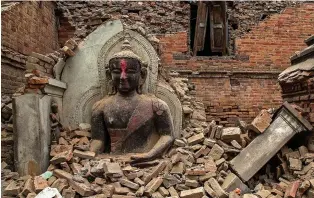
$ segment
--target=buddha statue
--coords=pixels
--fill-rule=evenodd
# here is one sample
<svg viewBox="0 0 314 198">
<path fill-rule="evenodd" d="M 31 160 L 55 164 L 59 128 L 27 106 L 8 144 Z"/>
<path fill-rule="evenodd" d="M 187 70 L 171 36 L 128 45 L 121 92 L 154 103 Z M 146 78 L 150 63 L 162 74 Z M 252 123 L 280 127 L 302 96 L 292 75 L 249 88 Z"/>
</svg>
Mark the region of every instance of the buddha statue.
<svg viewBox="0 0 314 198">
<path fill-rule="evenodd" d="M 142 87 L 145 81 L 147 74 L 147 66 L 140 56 L 134 53 L 128 40 L 124 40 L 121 51 L 112 55 L 109 60 L 109 63 L 106 71 L 106 75 L 110 80 L 111 90 L 108 96 L 95 103 L 92 109 L 92 118 L 91 122 L 92 140 L 90 150 L 99 153 L 123 154 L 128 153 L 135 153 L 131 155 L 132 163 L 142 162 L 152 160 L 160 156 L 173 142 L 173 124 L 169 108 L 167 104 L 153 95 L 142 94 Z"/>
</svg>

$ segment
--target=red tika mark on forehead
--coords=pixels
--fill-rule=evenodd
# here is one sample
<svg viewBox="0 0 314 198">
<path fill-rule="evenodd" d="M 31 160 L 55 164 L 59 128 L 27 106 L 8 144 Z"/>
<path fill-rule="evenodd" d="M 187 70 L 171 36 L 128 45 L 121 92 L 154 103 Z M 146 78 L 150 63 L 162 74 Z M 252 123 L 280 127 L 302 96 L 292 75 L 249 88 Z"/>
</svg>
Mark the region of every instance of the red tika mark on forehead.
<svg viewBox="0 0 314 198">
<path fill-rule="evenodd" d="M 126 78 L 126 73 L 127 63 L 125 59 L 122 59 L 120 62 L 121 74 L 121 78 Z"/>
</svg>

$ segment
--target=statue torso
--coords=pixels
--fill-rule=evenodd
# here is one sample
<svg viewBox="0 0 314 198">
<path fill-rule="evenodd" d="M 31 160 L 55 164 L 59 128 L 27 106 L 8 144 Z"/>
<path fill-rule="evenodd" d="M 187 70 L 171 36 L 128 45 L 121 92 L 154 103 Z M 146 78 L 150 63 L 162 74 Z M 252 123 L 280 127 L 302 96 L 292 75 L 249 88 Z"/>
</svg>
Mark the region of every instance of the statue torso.
<svg viewBox="0 0 314 198">
<path fill-rule="evenodd" d="M 115 153 L 136 152 L 145 152 L 151 149 L 154 144 L 155 144 L 159 137 L 155 130 L 155 126 L 154 117 L 155 119 L 154 104 L 160 100 L 152 96 L 144 95 L 137 95 L 134 97 L 123 97 L 115 95 L 116 96 L 111 96 L 104 99 L 105 101 L 103 109 L 104 119 L 106 127 L 110 137 L 111 147 L 111 152 Z"/>
</svg>

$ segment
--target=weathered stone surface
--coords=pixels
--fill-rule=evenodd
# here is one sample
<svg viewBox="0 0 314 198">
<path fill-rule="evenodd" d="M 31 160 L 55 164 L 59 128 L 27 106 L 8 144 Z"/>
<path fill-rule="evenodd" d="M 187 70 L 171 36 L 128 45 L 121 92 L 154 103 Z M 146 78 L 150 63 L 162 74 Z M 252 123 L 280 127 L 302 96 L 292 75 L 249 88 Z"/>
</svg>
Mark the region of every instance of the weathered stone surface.
<svg viewBox="0 0 314 198">
<path fill-rule="evenodd" d="M 302 161 L 298 159 L 290 158 L 289 159 L 289 165 L 291 170 L 295 170 L 299 171 L 302 170 Z"/>
<path fill-rule="evenodd" d="M 82 196 L 91 196 L 95 193 L 91 190 L 90 185 L 87 181 L 87 183 L 89 184 L 76 182 L 72 180 L 70 180 L 69 183 L 72 188 L 78 193 Z"/>
<path fill-rule="evenodd" d="M 73 156 L 79 157 L 85 159 L 93 159 L 95 156 L 96 155 L 95 152 L 88 151 L 84 151 L 74 150 L 73 152 Z"/>
<path fill-rule="evenodd" d="M 73 155 L 73 154 L 71 150 L 67 150 L 69 151 L 65 151 L 54 156 L 50 161 L 50 163 L 55 165 L 57 164 L 61 164 L 59 163 L 70 161 Z"/>
<path fill-rule="evenodd" d="M 51 97 L 46 95 L 29 94 L 25 94 L 20 96 L 13 99 L 14 109 L 14 127 L 17 139 L 15 141 L 15 147 L 16 153 L 23 153 L 23 155 L 19 155 L 15 156 L 16 160 L 16 168 L 20 175 L 38 175 L 47 170 L 47 168 L 49 165 L 49 148 L 51 132 L 50 125 L 50 113 Z"/>
<path fill-rule="evenodd" d="M 171 170 L 171 173 L 174 174 L 181 174 L 182 175 L 185 170 L 185 164 L 182 162 L 177 162 L 179 163 L 175 164 Z"/>
<path fill-rule="evenodd" d="M 230 161 L 231 168 L 236 171 L 243 181 L 247 181 L 277 153 L 285 143 L 286 143 L 298 132 L 305 130 L 309 130 L 313 128 L 308 122 L 298 115 L 292 107 L 289 104 L 285 103 L 284 104 L 277 113 L 277 117 L 273 121 L 264 133 L 256 137 L 246 148 L 241 151 L 239 155 L 234 158 Z"/>
<path fill-rule="evenodd" d="M 71 180 L 73 176 L 71 176 L 73 175 L 65 171 L 59 169 L 55 169 L 53 172 L 53 176 L 54 175 L 58 178 L 62 178 L 64 179 Z"/>
<path fill-rule="evenodd" d="M 175 188 L 172 186 L 168 189 L 168 190 L 171 196 L 174 197 L 179 197 L 179 195 Z"/>
<path fill-rule="evenodd" d="M 245 192 L 248 188 L 235 174 L 231 173 L 229 173 L 225 179 L 221 187 L 223 187 L 221 188 L 227 192 L 230 192 L 236 189 L 237 188 L 241 189 L 241 191 Z"/>
<path fill-rule="evenodd" d="M 199 186 L 199 182 L 198 184 L 197 180 L 191 180 L 187 179 L 185 182 L 185 185 L 191 187 L 195 188 Z"/>
<path fill-rule="evenodd" d="M 238 127 L 227 127 L 229 128 L 224 128 L 222 131 L 221 139 L 226 142 L 231 142 L 232 140 L 241 141 L 240 134 L 241 136 L 241 129 Z"/>
<path fill-rule="evenodd" d="M 232 140 L 231 143 L 231 145 L 235 147 L 237 149 L 242 149 L 242 147 L 236 140 Z"/>
<path fill-rule="evenodd" d="M 211 157 L 209 157 L 209 158 L 205 160 L 205 166 L 204 164 L 205 168 L 205 171 L 208 172 L 213 172 L 213 173 L 217 171 L 217 167 L 213 158 Z"/>
<path fill-rule="evenodd" d="M 66 179 L 58 179 L 50 186 L 53 188 L 58 188 L 56 189 L 60 192 L 62 192 L 63 189 L 69 186 L 69 185 Z"/>
<path fill-rule="evenodd" d="M 267 110 L 262 110 L 258 116 L 252 121 L 251 125 L 248 125 L 248 127 L 249 129 L 254 131 L 258 133 L 263 133 L 270 124 L 272 120 L 271 115 Z"/>
<path fill-rule="evenodd" d="M 145 186 L 145 193 L 150 196 L 158 189 L 161 184 L 162 184 L 163 180 L 161 177 L 156 177 L 158 178 L 155 178 L 151 181 Z"/>
<path fill-rule="evenodd" d="M 179 139 L 175 139 L 174 144 L 181 147 L 184 147 L 185 145 L 184 141 L 183 141 Z"/>
<path fill-rule="evenodd" d="M 20 192 L 21 189 L 19 185 L 14 181 L 13 181 L 4 189 L 3 194 L 9 196 L 17 196 Z"/>
<path fill-rule="evenodd" d="M 203 144 L 211 148 L 216 144 L 216 141 L 212 139 L 208 138 L 204 139 L 204 140 Z"/>
<path fill-rule="evenodd" d="M 140 186 L 137 184 L 133 182 L 126 179 L 120 179 L 119 181 L 121 185 L 122 185 L 135 190 L 138 190 Z"/>
<path fill-rule="evenodd" d="M 48 184 L 46 180 L 40 176 L 36 176 L 34 179 L 34 184 L 35 192 L 38 193 L 44 189 L 44 188 L 48 187 Z"/>
<path fill-rule="evenodd" d="M 217 144 L 215 144 L 211 150 L 209 154 L 209 156 L 213 158 L 215 160 L 217 160 L 221 158 L 224 152 L 224 149 Z"/>
<path fill-rule="evenodd" d="M 160 187 L 158 190 L 163 197 L 164 195 L 164 197 L 169 195 L 169 191 L 165 188 L 164 187 Z"/>
<path fill-rule="evenodd" d="M 193 145 L 203 142 L 204 138 L 204 134 L 202 133 L 198 133 L 200 134 L 197 134 L 189 138 L 188 137 L 188 141 L 187 139 L 189 145 Z"/>
<path fill-rule="evenodd" d="M 223 190 L 219 184 L 216 179 L 212 178 L 211 178 L 207 181 L 209 185 L 213 190 L 217 196 L 219 198 L 226 198 L 228 197 L 227 193 Z"/>
<path fill-rule="evenodd" d="M 117 163 L 105 163 L 104 166 L 104 170 L 106 175 L 110 176 L 115 175 L 121 175 L 121 176 L 123 175 L 120 165 Z"/>
<path fill-rule="evenodd" d="M 31 179 L 29 179 L 25 182 L 23 190 L 22 189 L 22 194 L 26 196 L 30 193 L 31 193 L 35 191 L 34 187 L 34 183 L 33 179 L 29 178 Z"/>
<path fill-rule="evenodd" d="M 182 198 L 202 198 L 204 195 L 204 188 L 202 187 L 198 187 L 200 188 L 196 188 L 194 189 L 181 191 L 180 196 Z"/>
<path fill-rule="evenodd" d="M 157 177 L 160 172 L 164 170 L 167 165 L 167 162 L 166 161 L 162 161 L 158 164 L 159 165 L 155 167 L 151 173 L 146 175 L 146 177 L 144 174 L 143 179 L 144 183 L 147 184 L 152 178 Z"/>
</svg>

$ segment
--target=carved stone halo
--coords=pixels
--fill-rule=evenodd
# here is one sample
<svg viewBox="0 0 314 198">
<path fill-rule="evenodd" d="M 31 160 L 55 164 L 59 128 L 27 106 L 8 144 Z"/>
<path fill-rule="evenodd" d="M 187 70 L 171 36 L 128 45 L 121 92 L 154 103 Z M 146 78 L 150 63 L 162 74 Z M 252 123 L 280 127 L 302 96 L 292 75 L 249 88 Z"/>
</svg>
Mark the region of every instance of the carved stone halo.
<svg viewBox="0 0 314 198">
<path fill-rule="evenodd" d="M 108 88 L 109 81 L 106 76 L 106 70 L 110 66 L 108 65 L 109 61 L 115 54 L 120 54 L 123 43 L 125 45 L 127 49 L 129 44 L 132 48 L 132 52 L 138 56 L 139 56 L 142 61 L 143 65 L 147 67 L 147 78 L 143 86 L 143 93 L 150 93 L 155 94 L 156 92 L 157 81 L 159 61 L 158 56 L 155 50 L 149 41 L 137 32 L 130 30 L 124 30 L 109 39 L 102 47 L 98 56 L 98 69 L 101 91 L 101 95 L 103 96 L 107 95 L 110 89 Z M 128 43 L 123 42 L 127 39 Z"/>
</svg>

